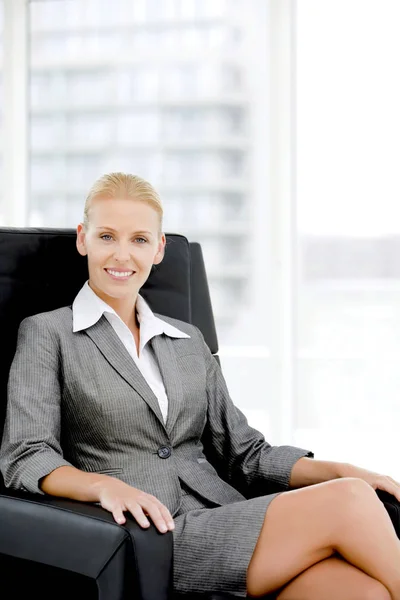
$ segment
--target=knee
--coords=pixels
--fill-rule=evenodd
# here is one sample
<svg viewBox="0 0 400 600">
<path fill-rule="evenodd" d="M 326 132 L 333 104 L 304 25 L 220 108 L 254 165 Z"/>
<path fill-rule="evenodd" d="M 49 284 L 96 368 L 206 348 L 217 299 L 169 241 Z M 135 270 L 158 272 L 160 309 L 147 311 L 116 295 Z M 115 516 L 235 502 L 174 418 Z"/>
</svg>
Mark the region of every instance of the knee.
<svg viewBox="0 0 400 600">
<path fill-rule="evenodd" d="M 369 499 L 377 499 L 375 492 L 371 486 L 363 480 L 357 478 L 347 477 L 334 480 L 330 482 L 332 485 L 332 500 L 340 502 L 341 506 L 344 503 L 351 503 L 358 502 L 361 500 L 366 501 Z"/>
<path fill-rule="evenodd" d="M 355 478 L 343 478 L 328 482 L 328 484 L 332 484 L 329 490 L 328 496 L 329 500 L 326 506 L 329 515 L 333 526 L 337 527 L 339 523 L 346 526 L 357 517 L 370 511 L 371 506 L 379 500 L 373 488 L 363 480 Z"/>
</svg>

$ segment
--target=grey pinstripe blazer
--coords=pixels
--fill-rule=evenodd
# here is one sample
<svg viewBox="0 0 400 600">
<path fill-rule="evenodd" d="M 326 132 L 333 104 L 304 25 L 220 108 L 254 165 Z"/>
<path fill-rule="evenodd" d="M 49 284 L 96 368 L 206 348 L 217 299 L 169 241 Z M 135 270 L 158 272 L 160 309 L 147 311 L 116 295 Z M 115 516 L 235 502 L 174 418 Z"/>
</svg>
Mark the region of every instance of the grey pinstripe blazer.
<svg viewBox="0 0 400 600">
<path fill-rule="evenodd" d="M 180 480 L 204 498 L 220 506 L 253 496 L 287 488 L 293 463 L 309 451 L 289 446 L 271 447 L 259 432 L 249 426 L 244 416 L 232 403 L 220 369 L 197 328 L 184 322 L 156 315 L 189 334 L 190 338 L 170 338 L 164 334 L 153 338 L 150 343 L 159 365 L 169 400 L 168 419 L 164 424 L 157 399 L 110 324 L 104 316 L 93 326 L 83 331 L 72 333 L 72 308 L 67 307 L 26 318 L 20 325 L 17 347 L 9 378 L 7 415 L 0 456 L 0 466 L 7 487 L 40 493 L 39 480 L 61 465 L 72 465 L 84 471 L 109 474 L 156 496 L 173 514 L 179 509 L 181 494 Z M 160 457 L 157 450 L 162 446 L 170 447 L 172 454 L 167 458 Z"/>
</svg>

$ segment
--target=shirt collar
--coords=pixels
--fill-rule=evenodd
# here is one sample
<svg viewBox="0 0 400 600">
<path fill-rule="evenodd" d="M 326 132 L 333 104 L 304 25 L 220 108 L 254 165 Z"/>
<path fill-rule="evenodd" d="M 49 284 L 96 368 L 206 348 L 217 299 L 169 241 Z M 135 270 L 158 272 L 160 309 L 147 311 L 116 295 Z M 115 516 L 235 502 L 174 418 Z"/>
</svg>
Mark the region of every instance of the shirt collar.
<svg viewBox="0 0 400 600">
<path fill-rule="evenodd" d="M 73 332 L 77 332 L 88 328 L 95 324 L 100 319 L 103 314 L 110 315 L 115 315 L 120 322 L 123 323 L 118 314 L 92 290 L 87 281 L 77 295 L 72 305 L 73 319 Z M 136 305 L 138 320 L 141 326 L 141 348 L 147 343 L 147 341 L 156 335 L 165 334 L 170 337 L 181 338 L 190 338 L 190 336 L 182 331 L 159 318 L 155 316 L 147 303 L 142 296 L 138 294 Z"/>
</svg>

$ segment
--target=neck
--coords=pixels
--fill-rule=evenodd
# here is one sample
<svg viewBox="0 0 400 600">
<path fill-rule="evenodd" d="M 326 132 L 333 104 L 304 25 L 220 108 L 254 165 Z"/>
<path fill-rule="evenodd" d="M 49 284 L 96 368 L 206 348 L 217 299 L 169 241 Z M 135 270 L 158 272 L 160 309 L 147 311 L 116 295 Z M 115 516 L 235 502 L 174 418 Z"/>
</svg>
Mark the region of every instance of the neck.
<svg viewBox="0 0 400 600">
<path fill-rule="evenodd" d="M 110 304 L 110 305 L 115 311 L 124 323 L 133 331 L 139 329 L 139 324 L 137 319 L 136 308 L 136 303 L 128 307 L 126 306 L 117 306 Z"/>
<path fill-rule="evenodd" d="M 116 298 L 106 295 L 102 291 L 94 288 L 89 280 L 89 285 L 96 294 L 98 296 L 113 309 L 125 324 L 132 330 L 136 330 L 139 328 L 139 324 L 137 320 L 136 309 L 136 305 L 137 295 L 129 298 Z"/>
</svg>

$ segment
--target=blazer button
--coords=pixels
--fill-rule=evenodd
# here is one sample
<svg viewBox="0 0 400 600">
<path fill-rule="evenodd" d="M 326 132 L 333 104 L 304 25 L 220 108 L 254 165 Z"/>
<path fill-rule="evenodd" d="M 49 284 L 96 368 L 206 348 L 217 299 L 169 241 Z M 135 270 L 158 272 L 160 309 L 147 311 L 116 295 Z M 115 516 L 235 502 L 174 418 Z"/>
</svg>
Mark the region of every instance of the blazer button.
<svg viewBox="0 0 400 600">
<path fill-rule="evenodd" d="M 161 446 L 158 450 L 157 452 L 159 457 L 165 459 L 171 456 L 171 450 L 169 447 L 165 446 Z"/>
</svg>

